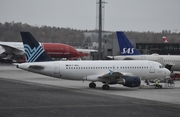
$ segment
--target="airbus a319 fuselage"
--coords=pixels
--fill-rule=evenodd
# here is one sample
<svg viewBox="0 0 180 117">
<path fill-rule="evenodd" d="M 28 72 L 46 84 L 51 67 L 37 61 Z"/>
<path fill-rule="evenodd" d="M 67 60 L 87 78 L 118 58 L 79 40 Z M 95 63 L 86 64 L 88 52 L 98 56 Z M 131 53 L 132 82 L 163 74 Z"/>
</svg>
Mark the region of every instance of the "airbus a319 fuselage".
<svg viewBox="0 0 180 117">
<path fill-rule="evenodd" d="M 41 62 L 29 63 L 19 64 L 17 67 L 22 69 L 41 74 L 59 78 L 71 80 L 80 80 L 97 81 L 101 81 L 106 82 L 106 80 L 105 79 L 101 79 L 100 77 L 106 74 L 110 73 L 110 71 L 122 73 L 123 74 L 119 76 L 137 76 L 141 78 L 142 79 L 153 79 L 164 78 L 169 75 L 170 72 L 160 64 L 156 62 L 148 61 L 133 61 L 129 60 L 131 61 L 61 61 L 45 62 Z"/>
<path fill-rule="evenodd" d="M 169 69 L 172 71 L 180 71 L 180 56 L 174 55 L 159 55 L 153 54 L 151 55 L 131 55 L 127 56 L 129 55 L 123 56 L 115 56 L 113 57 L 115 61 L 116 60 L 129 60 L 127 59 L 136 60 L 148 60 L 155 61 L 160 63 L 164 66 L 168 68 L 169 65 L 170 67 Z"/>
<path fill-rule="evenodd" d="M 156 62 L 150 61 L 144 61 L 140 60 L 134 61 L 84 61 L 54 61 L 50 58 L 42 47 L 29 32 L 21 32 L 22 37 L 27 60 L 28 63 L 18 64 L 17 67 L 18 68 L 32 72 L 44 75 L 70 80 L 79 80 L 83 81 L 87 80 L 92 82 L 89 85 L 90 88 L 95 88 L 96 86 L 97 85 L 93 82 L 101 82 L 105 84 L 101 87 L 104 89 L 108 90 L 109 88 L 109 84 L 122 84 L 123 86 L 132 87 L 136 87 L 140 86 L 141 82 L 141 79 L 159 79 L 166 78 L 166 76 L 170 76 L 170 71 L 162 66 L 161 64 Z"/>
</svg>

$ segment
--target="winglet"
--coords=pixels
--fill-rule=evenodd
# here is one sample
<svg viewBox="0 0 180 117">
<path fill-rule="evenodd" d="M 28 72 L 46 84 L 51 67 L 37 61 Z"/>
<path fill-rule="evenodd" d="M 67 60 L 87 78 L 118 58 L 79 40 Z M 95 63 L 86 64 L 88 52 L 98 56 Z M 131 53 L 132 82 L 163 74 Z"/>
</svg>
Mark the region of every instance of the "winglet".
<svg viewBox="0 0 180 117">
<path fill-rule="evenodd" d="M 113 71 L 111 70 L 109 70 L 109 74 L 112 75 L 113 73 Z"/>
<path fill-rule="evenodd" d="M 42 47 L 40 43 L 39 44 L 35 38 L 34 38 L 30 32 L 20 32 L 21 34 L 22 39 L 23 43 L 26 56 L 27 62 L 39 62 L 48 61 L 52 61 L 54 60 L 50 57 L 49 56 Z"/>
<path fill-rule="evenodd" d="M 126 36 L 124 33 L 125 32 L 119 31 L 116 32 L 117 36 L 120 49 L 120 54 L 123 55 L 141 55 L 136 49 Z"/>
</svg>

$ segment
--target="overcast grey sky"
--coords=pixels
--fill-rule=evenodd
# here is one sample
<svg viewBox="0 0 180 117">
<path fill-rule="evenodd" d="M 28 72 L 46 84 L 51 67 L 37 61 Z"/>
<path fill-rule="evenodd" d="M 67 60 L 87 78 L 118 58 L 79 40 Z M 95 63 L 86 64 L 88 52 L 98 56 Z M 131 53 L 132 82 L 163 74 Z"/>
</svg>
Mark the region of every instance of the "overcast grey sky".
<svg viewBox="0 0 180 117">
<path fill-rule="evenodd" d="M 59 27 L 67 27 L 77 29 L 88 30 L 92 30 L 96 28 L 96 0 L 0 0 L 0 23 L 15 21 L 13 22 L 19 22 L 26 23 L 32 25 L 36 25 L 41 26 L 43 25 Z M 180 32 L 180 0 L 104 0 L 108 3 L 105 6 L 105 10 L 104 29 L 108 31 L 115 31 L 119 30 L 126 31 L 140 31 L 138 32 L 149 31 L 160 32 L 163 30 L 168 30 Z"/>
</svg>

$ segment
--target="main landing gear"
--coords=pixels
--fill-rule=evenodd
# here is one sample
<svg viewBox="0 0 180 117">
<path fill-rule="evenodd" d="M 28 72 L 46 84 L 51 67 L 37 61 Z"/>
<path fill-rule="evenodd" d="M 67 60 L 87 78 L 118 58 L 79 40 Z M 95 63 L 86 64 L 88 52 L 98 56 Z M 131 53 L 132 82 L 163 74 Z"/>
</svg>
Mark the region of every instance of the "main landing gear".
<svg viewBox="0 0 180 117">
<path fill-rule="evenodd" d="M 105 90 L 109 90 L 110 88 L 111 87 L 107 84 L 106 84 L 102 86 L 102 89 Z"/>
<path fill-rule="evenodd" d="M 111 87 L 107 84 L 104 84 L 102 87 L 103 90 L 109 90 L 110 88 Z M 89 85 L 90 88 L 96 88 L 96 84 L 93 82 L 92 81 Z"/>
<path fill-rule="evenodd" d="M 96 84 L 93 82 L 92 81 L 89 85 L 90 88 L 96 88 Z"/>
</svg>

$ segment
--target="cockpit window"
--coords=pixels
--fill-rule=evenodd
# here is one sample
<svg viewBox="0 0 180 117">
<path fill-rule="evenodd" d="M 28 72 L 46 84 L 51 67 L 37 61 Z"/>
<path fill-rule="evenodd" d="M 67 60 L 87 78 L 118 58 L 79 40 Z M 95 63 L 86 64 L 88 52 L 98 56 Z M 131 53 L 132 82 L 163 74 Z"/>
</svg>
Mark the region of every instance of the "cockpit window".
<svg viewBox="0 0 180 117">
<path fill-rule="evenodd" d="M 160 68 L 164 68 L 161 64 L 159 67 Z"/>
</svg>

